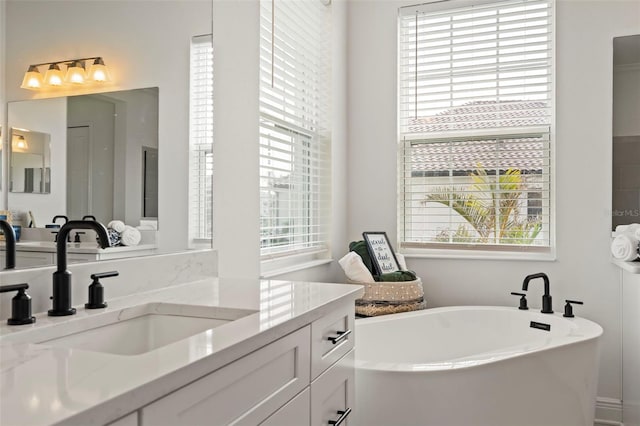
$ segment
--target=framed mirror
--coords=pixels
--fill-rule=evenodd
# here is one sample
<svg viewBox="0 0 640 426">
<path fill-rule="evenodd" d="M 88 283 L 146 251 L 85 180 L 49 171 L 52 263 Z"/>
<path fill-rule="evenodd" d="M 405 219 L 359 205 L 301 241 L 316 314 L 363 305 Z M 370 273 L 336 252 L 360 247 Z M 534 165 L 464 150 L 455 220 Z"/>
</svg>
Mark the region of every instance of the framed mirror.
<svg viewBox="0 0 640 426">
<path fill-rule="evenodd" d="M 640 223 L 640 119 L 640 53 L 640 34 L 613 38 L 613 135 L 612 224 L 612 231 L 618 226 L 633 223 Z"/>
</svg>

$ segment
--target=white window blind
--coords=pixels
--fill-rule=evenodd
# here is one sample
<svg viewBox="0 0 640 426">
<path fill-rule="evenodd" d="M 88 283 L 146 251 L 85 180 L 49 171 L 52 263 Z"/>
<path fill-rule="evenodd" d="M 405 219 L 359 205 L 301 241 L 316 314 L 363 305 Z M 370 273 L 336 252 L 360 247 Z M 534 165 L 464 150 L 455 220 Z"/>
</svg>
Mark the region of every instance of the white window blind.
<svg viewBox="0 0 640 426">
<path fill-rule="evenodd" d="M 261 0 L 260 60 L 260 183 L 261 205 L 261 252 L 263 259 L 301 253 L 327 250 L 328 228 L 330 210 L 330 139 L 329 135 L 330 39 L 330 7 L 317 0 Z"/>
<path fill-rule="evenodd" d="M 189 221 L 190 245 L 195 246 L 202 244 L 210 245 L 212 238 L 213 196 L 212 184 L 213 166 L 212 146 L 213 138 L 213 48 L 211 35 L 193 37 L 191 45 L 190 88 L 190 116 L 189 181 Z"/>
<path fill-rule="evenodd" d="M 553 43 L 553 6 L 550 0 L 515 0 L 452 8 L 450 3 L 427 4 L 399 9 L 399 118 L 400 136 L 399 167 L 400 175 L 399 224 L 400 246 L 411 248 L 449 248 L 547 251 L 552 242 L 552 205 Z"/>
</svg>

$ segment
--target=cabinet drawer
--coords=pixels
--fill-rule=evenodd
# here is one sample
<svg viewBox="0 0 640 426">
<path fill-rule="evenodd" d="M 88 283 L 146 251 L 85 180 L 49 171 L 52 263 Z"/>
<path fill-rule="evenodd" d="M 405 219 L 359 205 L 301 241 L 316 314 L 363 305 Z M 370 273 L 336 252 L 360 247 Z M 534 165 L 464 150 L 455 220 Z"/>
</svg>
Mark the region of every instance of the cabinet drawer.
<svg viewBox="0 0 640 426">
<path fill-rule="evenodd" d="M 276 341 L 170 394 L 142 409 L 141 426 L 174 425 L 257 425 L 281 407 L 309 384 L 309 373 L 310 357 L 309 348 L 310 330 L 307 326 Z"/>
<path fill-rule="evenodd" d="M 354 347 L 354 327 L 355 307 L 353 302 L 346 304 L 315 321 L 311 325 L 311 370 L 312 378 L 316 377 L 347 353 Z"/>
<path fill-rule="evenodd" d="M 346 426 L 353 423 L 353 404 L 355 400 L 354 395 L 355 378 L 354 361 L 354 350 L 351 350 L 348 354 L 326 371 L 311 384 L 311 426 L 328 425 L 330 421 L 336 422 L 342 418 L 344 420 L 339 425 Z"/>
<path fill-rule="evenodd" d="M 260 426 L 310 426 L 310 390 L 307 388 L 293 399 L 263 422 Z"/>
</svg>

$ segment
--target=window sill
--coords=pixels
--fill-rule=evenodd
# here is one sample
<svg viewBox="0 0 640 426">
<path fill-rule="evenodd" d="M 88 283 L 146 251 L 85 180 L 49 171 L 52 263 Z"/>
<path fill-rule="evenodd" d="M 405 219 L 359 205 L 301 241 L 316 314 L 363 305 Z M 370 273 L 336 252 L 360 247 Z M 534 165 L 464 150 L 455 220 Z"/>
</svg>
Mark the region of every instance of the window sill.
<svg viewBox="0 0 640 426">
<path fill-rule="evenodd" d="M 326 259 L 322 259 L 309 261 L 288 266 L 284 266 L 268 270 L 260 274 L 260 278 L 266 279 L 273 278 L 286 273 L 294 272 L 326 264 L 333 262 L 333 259 L 330 258 Z"/>
<path fill-rule="evenodd" d="M 542 253 L 526 252 L 500 252 L 478 251 L 454 250 L 420 249 L 403 249 L 398 251 L 407 258 L 443 259 L 458 260 L 502 260 L 525 261 L 546 261 L 550 262 L 558 260 L 554 251 Z"/>
</svg>

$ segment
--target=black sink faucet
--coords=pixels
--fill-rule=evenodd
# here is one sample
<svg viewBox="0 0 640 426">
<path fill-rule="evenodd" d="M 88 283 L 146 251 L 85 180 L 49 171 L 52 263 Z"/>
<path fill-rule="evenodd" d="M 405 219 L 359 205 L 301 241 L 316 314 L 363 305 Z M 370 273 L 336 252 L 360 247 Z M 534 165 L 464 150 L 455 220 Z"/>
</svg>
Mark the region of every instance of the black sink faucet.
<svg viewBox="0 0 640 426">
<path fill-rule="evenodd" d="M 529 282 L 530 281 L 537 278 L 542 278 L 544 282 L 544 294 L 542 297 L 542 313 L 553 313 L 552 306 L 552 298 L 550 294 L 549 284 L 549 280 L 548 276 L 544 273 L 537 273 L 526 276 L 523 282 L 522 290 L 527 291 Z"/>
<path fill-rule="evenodd" d="M 14 269 L 16 262 L 16 238 L 14 229 L 10 223 L 3 219 L 0 219 L 0 227 L 4 233 L 5 239 L 6 256 L 5 263 L 5 269 Z"/>
<path fill-rule="evenodd" d="M 72 220 L 63 225 L 59 232 L 56 244 L 57 258 L 57 270 L 53 274 L 53 284 L 52 309 L 48 311 L 48 316 L 62 316 L 75 314 L 76 310 L 71 307 L 71 272 L 67 270 L 67 247 L 66 240 L 71 231 L 75 229 L 90 229 L 96 232 L 99 243 L 102 248 L 110 247 L 110 243 L 106 228 L 100 222 L 92 221 Z"/>
<path fill-rule="evenodd" d="M 68 223 L 69 220 L 67 216 L 63 215 L 57 215 L 53 217 L 52 222 L 54 224 L 56 224 L 57 219 L 62 219 L 64 220 L 64 224 Z"/>
</svg>

